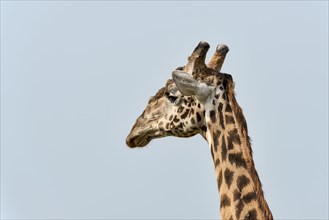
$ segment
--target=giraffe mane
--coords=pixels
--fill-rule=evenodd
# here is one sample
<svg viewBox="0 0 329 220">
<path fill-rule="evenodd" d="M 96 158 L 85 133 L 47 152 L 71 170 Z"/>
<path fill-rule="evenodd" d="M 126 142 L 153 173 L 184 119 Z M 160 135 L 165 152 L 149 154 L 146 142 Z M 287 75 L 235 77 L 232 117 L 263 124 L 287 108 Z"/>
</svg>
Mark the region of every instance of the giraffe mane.
<svg viewBox="0 0 329 220">
<path fill-rule="evenodd" d="M 248 169 L 254 182 L 258 198 L 261 203 L 261 207 L 260 208 L 264 211 L 265 215 L 271 219 L 273 218 L 267 203 L 264 197 L 264 193 L 262 189 L 262 185 L 255 167 L 252 154 L 253 154 L 251 146 L 251 140 L 248 134 L 247 122 L 243 114 L 242 108 L 239 105 L 235 97 L 234 82 L 232 76 L 228 74 L 224 74 L 224 84 L 226 84 L 226 88 L 227 96 L 229 102 L 232 108 L 233 113 L 235 116 L 240 132 L 243 136 L 243 140 L 244 140 L 247 147 L 244 151 L 244 155 L 248 165 Z"/>
</svg>

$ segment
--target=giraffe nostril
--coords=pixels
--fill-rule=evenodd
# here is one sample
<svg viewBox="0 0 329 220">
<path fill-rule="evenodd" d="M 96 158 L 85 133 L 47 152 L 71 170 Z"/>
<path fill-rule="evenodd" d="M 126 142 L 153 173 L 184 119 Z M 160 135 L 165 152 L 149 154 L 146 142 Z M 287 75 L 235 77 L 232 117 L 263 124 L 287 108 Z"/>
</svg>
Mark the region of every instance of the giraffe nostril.
<svg viewBox="0 0 329 220">
<path fill-rule="evenodd" d="M 128 147 L 132 148 L 136 147 L 136 144 L 134 142 L 134 138 L 130 138 L 130 137 L 129 135 L 126 139 L 126 143 Z"/>
</svg>

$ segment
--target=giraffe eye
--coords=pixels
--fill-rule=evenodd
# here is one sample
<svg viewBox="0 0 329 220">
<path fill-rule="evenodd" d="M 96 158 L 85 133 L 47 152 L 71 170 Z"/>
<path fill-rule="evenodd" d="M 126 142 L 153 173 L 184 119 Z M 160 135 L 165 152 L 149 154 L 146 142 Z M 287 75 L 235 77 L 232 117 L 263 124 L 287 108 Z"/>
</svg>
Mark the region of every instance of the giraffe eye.
<svg viewBox="0 0 329 220">
<path fill-rule="evenodd" d="M 177 97 L 169 95 L 167 97 L 170 101 L 171 103 L 175 103 L 175 102 L 177 99 Z"/>
</svg>

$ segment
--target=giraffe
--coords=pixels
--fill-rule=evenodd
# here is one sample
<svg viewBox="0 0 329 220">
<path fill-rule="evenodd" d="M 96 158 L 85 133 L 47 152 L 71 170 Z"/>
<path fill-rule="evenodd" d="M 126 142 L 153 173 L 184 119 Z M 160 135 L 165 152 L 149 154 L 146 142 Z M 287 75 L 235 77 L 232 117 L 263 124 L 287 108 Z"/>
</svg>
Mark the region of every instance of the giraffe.
<svg viewBox="0 0 329 220">
<path fill-rule="evenodd" d="M 216 52 L 207 66 L 204 61 L 210 44 L 201 41 L 188 59 L 188 63 L 182 68 L 176 70 L 172 73 L 174 86 L 175 86 L 182 98 L 192 100 L 200 106 L 203 113 L 202 120 L 199 121 L 199 132 L 207 141 L 209 145 L 216 172 L 218 187 L 220 198 L 220 207 L 221 219 L 273 219 L 271 212 L 264 197 L 260 181 L 253 162 L 251 146 L 249 139 L 246 121 L 234 95 L 234 83 L 231 75 L 219 72 L 228 51 L 227 46 L 217 47 Z M 175 132 L 175 126 L 172 130 L 174 136 L 184 137 L 188 137 Z M 164 115 L 169 109 L 162 109 Z M 186 124 L 185 130 L 188 130 L 190 125 Z M 126 141 L 129 147 L 129 134 Z M 141 129 L 145 129 L 148 125 L 143 125 Z M 145 139 L 142 135 L 140 139 Z"/>
</svg>

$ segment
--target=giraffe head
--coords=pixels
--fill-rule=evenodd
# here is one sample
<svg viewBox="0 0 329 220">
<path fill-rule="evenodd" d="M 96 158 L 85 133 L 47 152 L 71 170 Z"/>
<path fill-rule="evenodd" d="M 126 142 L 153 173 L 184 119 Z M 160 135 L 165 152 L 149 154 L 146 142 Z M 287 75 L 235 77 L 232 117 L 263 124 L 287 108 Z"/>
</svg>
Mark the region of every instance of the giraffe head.
<svg viewBox="0 0 329 220">
<path fill-rule="evenodd" d="M 142 114 L 137 119 L 126 139 L 126 142 L 129 147 L 144 147 L 153 139 L 167 136 L 188 137 L 200 134 L 205 138 L 206 128 L 204 118 L 205 111 L 203 106 L 196 97 L 183 95 L 178 89 L 174 81 L 172 80 L 168 80 L 165 86 L 158 90 L 156 94 L 150 98 L 146 107 Z M 220 70 L 229 48 L 225 45 L 218 45 L 215 52 L 207 66 L 204 62 L 207 52 L 209 48 L 209 44 L 205 42 L 200 42 L 188 59 L 187 65 L 177 69 L 189 74 L 193 78 L 198 79 L 217 75 Z"/>
</svg>

